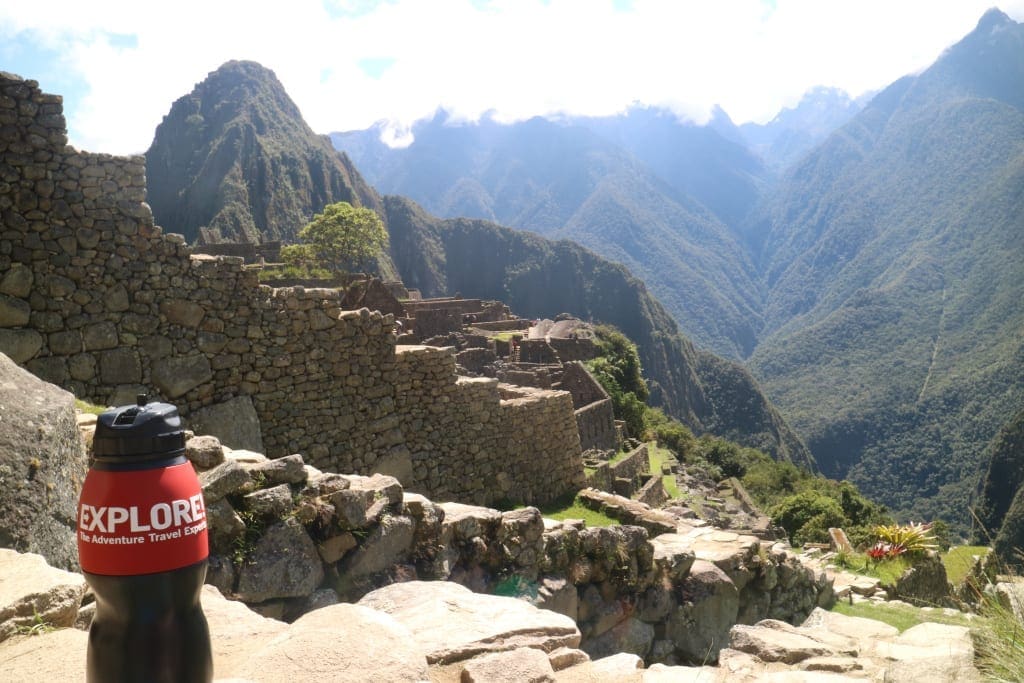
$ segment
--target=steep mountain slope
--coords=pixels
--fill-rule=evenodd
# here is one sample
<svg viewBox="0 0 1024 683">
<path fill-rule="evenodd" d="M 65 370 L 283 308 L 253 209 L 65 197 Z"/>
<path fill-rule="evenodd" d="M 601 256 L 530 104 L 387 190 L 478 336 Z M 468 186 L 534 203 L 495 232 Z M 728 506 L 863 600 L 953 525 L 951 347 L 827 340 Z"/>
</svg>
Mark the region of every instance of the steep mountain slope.
<svg viewBox="0 0 1024 683">
<path fill-rule="evenodd" d="M 349 152 L 379 190 L 411 197 L 439 215 L 485 218 L 552 237 L 570 238 L 627 267 L 645 282 L 681 325 L 699 344 L 735 358 L 750 354 L 760 322 L 761 293 L 752 264 L 744 248 L 723 221 L 739 220 L 752 209 L 768 179 L 761 164 L 733 140 L 726 139 L 715 128 L 686 125 L 664 111 L 637 109 L 622 117 L 552 121 L 540 118 L 504 127 L 486 119 L 474 125 L 449 125 L 443 113 L 414 127 L 415 142 L 404 149 L 389 149 L 379 141 L 380 129 L 331 136 L 336 146 Z M 723 131 L 732 122 L 718 122 Z"/>
<path fill-rule="evenodd" d="M 965 523 L 968 498 L 977 481 L 982 450 L 1024 399 L 1024 241 L 1024 27 L 994 9 L 984 16 L 976 29 L 919 76 L 902 78 L 877 96 L 862 112 L 795 167 L 766 213 L 764 250 L 760 258 L 769 292 L 764 312 L 767 333 L 750 360 L 752 369 L 803 435 L 826 473 L 849 477 L 867 493 L 909 516 L 945 514 Z"/>
<path fill-rule="evenodd" d="M 710 431 L 810 467 L 814 464 L 807 449 L 782 420 L 745 369 L 694 348 L 663 309 L 627 271 L 568 241 L 555 242 L 477 220 L 440 221 L 401 197 L 388 197 L 385 204 L 341 154 L 313 135 L 271 71 L 250 62 L 231 62 L 212 74 L 190 95 L 177 101 L 161 127 L 147 160 L 153 170 L 148 179 L 150 201 L 165 202 L 171 220 L 195 220 L 194 224 L 169 223 L 158 213 L 158 221 L 167 229 L 187 233 L 207 224 L 227 236 L 256 240 L 291 238 L 302 223 L 293 220 L 318 202 L 343 199 L 376 209 L 387 222 L 391 240 L 389 254 L 381 263 L 429 295 L 461 292 L 465 295 L 503 299 L 524 315 L 540 316 L 568 312 L 616 325 L 637 342 L 656 397 L 667 410 L 700 432 Z M 306 176 L 295 169 L 309 169 L 311 178 L 332 179 L 328 185 L 304 185 Z M 330 186 L 331 191 L 320 194 L 311 190 Z"/>
<path fill-rule="evenodd" d="M 652 378 L 652 399 L 699 432 L 709 431 L 761 449 L 774 455 L 813 468 L 813 461 L 800 440 L 788 427 L 757 387 L 749 372 L 736 363 L 699 350 L 683 337 L 667 312 L 625 268 L 604 259 L 568 240 L 551 241 L 530 233 L 502 227 L 482 220 L 434 218 L 405 197 L 387 196 L 384 201 L 391 240 L 391 256 L 407 284 L 431 296 L 458 291 L 467 296 L 501 299 L 522 315 L 550 318 L 562 312 L 615 325 L 637 344 L 646 377 Z"/>
<path fill-rule="evenodd" d="M 147 198 L 158 224 L 195 242 L 204 227 L 204 240 L 254 242 L 292 238 L 324 205 L 342 200 L 380 210 L 378 198 L 344 155 L 336 152 L 326 138 L 314 135 L 272 71 L 252 62 L 231 61 L 213 72 L 190 93 L 176 101 L 157 129 L 153 143 L 146 154 L 146 170 L 149 189 Z"/>
<path fill-rule="evenodd" d="M 987 450 L 987 468 L 980 487 L 978 504 L 975 508 L 979 527 L 976 532 L 977 541 L 984 543 L 994 542 L 994 548 L 1002 561 L 1015 563 L 1019 568 L 1024 568 L 1024 543 L 1024 410 L 1020 410 L 1013 419 L 1002 428 Z"/>
<path fill-rule="evenodd" d="M 827 138 L 831 133 L 846 123 L 863 108 L 865 101 L 860 98 L 854 100 L 843 90 L 827 87 L 816 87 L 807 92 L 795 107 L 782 109 L 768 124 L 745 123 L 739 127 L 739 131 L 751 149 L 762 157 L 771 168 L 785 169 Z"/>
</svg>

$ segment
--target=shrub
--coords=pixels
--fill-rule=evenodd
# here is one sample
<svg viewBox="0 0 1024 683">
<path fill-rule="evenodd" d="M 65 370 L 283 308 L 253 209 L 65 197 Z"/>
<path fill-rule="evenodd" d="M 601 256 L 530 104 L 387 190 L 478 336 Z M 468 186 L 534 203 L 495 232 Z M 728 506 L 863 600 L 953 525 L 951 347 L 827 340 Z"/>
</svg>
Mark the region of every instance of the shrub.
<svg viewBox="0 0 1024 683">
<path fill-rule="evenodd" d="M 878 540 L 873 550 L 884 550 L 887 557 L 893 557 L 906 553 L 913 555 L 918 555 L 938 548 L 934 538 L 931 534 L 931 524 L 913 523 L 905 525 L 880 525 L 875 527 L 874 532 Z"/>
<path fill-rule="evenodd" d="M 774 522 L 783 527 L 794 546 L 810 542 L 824 543 L 829 541 L 828 527 L 842 526 L 845 520 L 842 509 L 835 499 L 814 491 L 806 491 L 786 498 L 769 511 Z"/>
</svg>

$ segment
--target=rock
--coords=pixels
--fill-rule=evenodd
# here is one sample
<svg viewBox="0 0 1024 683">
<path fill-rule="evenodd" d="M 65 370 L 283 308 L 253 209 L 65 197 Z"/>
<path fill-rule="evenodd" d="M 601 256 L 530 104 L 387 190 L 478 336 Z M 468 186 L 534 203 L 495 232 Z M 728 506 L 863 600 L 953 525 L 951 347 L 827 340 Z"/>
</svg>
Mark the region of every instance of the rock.
<svg viewBox="0 0 1024 683">
<path fill-rule="evenodd" d="M 573 584 L 564 578 L 549 577 L 543 579 L 536 599 L 532 602 L 539 608 L 550 610 L 576 620 L 578 615 L 579 598 L 577 589 Z"/>
<path fill-rule="evenodd" d="M 206 504 L 209 539 L 210 544 L 212 548 L 226 552 L 231 550 L 236 542 L 244 536 L 246 530 L 245 523 L 226 499 L 220 499 Z"/>
<path fill-rule="evenodd" d="M 269 527 L 257 543 L 248 560 L 241 568 L 236 592 L 239 599 L 248 602 L 261 602 L 276 598 L 305 597 L 318 587 L 324 576 L 323 568 L 315 545 L 301 525 L 293 519 L 287 519 Z"/>
<path fill-rule="evenodd" d="M 565 647 L 560 647 L 547 654 L 553 670 L 558 671 L 590 661 L 590 657 L 583 651 L 578 649 Z"/>
<path fill-rule="evenodd" d="M 330 588 L 322 588 L 316 590 L 289 611 L 285 618 L 292 621 L 299 617 L 315 610 L 324 608 L 332 605 L 339 604 L 340 598 L 337 592 Z"/>
<path fill-rule="evenodd" d="M 442 503 L 440 506 L 444 513 L 443 527 L 451 529 L 452 537 L 458 540 L 467 541 L 477 536 L 486 535 L 485 529 L 496 529 L 501 522 L 502 517 L 500 512 L 489 508 L 453 503 Z"/>
<path fill-rule="evenodd" d="M 115 348 L 118 343 L 118 335 L 116 326 L 112 323 L 108 322 L 103 322 L 86 325 L 83 329 L 83 341 L 86 351 L 92 351 Z"/>
<path fill-rule="evenodd" d="M 305 614 L 270 641 L 261 644 L 257 653 L 227 670 L 234 677 L 258 681 L 295 680 L 328 683 L 364 683 L 369 679 L 396 683 L 425 681 L 429 678 L 426 658 L 409 631 L 389 616 L 359 605 L 337 604 Z"/>
<path fill-rule="evenodd" d="M 980 681 L 981 677 L 974 665 L 974 649 L 969 630 L 965 627 L 946 625 L 926 622 L 908 629 L 896 639 L 893 647 L 884 650 L 885 656 L 894 661 L 886 669 L 887 680 L 911 683 L 951 683 Z"/>
<path fill-rule="evenodd" d="M 243 497 L 245 509 L 258 516 L 280 519 L 290 512 L 294 507 L 291 490 L 288 484 L 280 484 L 280 485 L 258 490 Z"/>
<path fill-rule="evenodd" d="M 248 467 L 249 472 L 258 478 L 262 477 L 266 485 L 285 484 L 301 484 L 306 482 L 308 476 L 302 456 L 298 453 L 277 458 Z"/>
<path fill-rule="evenodd" d="M 948 606 L 950 602 L 951 590 L 944 565 L 938 555 L 933 553 L 915 560 L 912 566 L 903 573 L 889 591 L 889 598 L 901 600 L 920 607 L 931 606 Z"/>
<path fill-rule="evenodd" d="M 175 356 L 154 360 L 152 364 L 151 378 L 153 383 L 163 395 L 170 399 L 181 397 L 193 389 L 213 378 L 213 373 L 209 361 L 205 355 L 196 354 L 188 356 Z M 215 431 L 207 429 L 193 429 L 197 431 L 222 436 Z M 223 442 L 231 444 L 228 440 L 222 438 Z M 194 421 L 189 422 L 194 425 Z"/>
<path fill-rule="evenodd" d="M 318 546 L 318 551 L 323 561 L 328 564 L 333 564 L 340 560 L 349 550 L 356 547 L 357 542 L 353 534 L 349 532 L 345 532 L 328 538 Z"/>
<path fill-rule="evenodd" d="M 577 648 L 580 642 L 580 633 L 573 621 L 567 617 L 534 607 L 522 600 L 474 593 L 460 585 L 448 582 L 426 582 L 415 581 L 389 585 L 365 595 L 358 604 L 388 613 L 412 632 L 413 639 L 426 651 L 427 661 L 432 664 L 446 664 L 464 660 L 485 653 L 532 647 L 550 652 L 560 647 Z"/>
<path fill-rule="evenodd" d="M 374 465 L 374 472 L 394 477 L 403 487 L 413 485 L 415 481 L 413 467 L 412 458 L 407 448 L 396 448 L 379 458 Z"/>
<path fill-rule="evenodd" d="M 127 384 L 138 384 L 142 378 L 142 366 L 138 354 L 130 348 L 117 348 L 101 352 L 99 358 L 100 378 L 103 383 L 112 385 Z"/>
<path fill-rule="evenodd" d="M 3 494 L 0 498 L 0 545 L 21 551 L 39 553 L 54 567 L 73 569 L 79 565 L 75 535 L 78 496 L 87 471 L 84 449 L 76 419 L 74 396 L 53 385 L 45 383 L 19 367 L 6 356 L 0 355 L 0 479 L 3 483 Z"/>
<path fill-rule="evenodd" d="M 992 589 L 1000 605 L 1005 609 L 1012 612 L 1018 620 L 1024 623 L 1024 582 L 1018 581 L 1013 582 L 998 582 Z"/>
<path fill-rule="evenodd" d="M 10 329 L 0 328 L 0 354 L 5 354 L 16 363 L 24 363 L 34 357 L 42 347 L 44 337 L 34 330 L 28 329 Z"/>
<path fill-rule="evenodd" d="M 763 621 L 754 626 L 736 625 L 729 631 L 729 644 L 731 648 L 753 655 L 766 662 L 782 662 L 788 664 L 794 664 L 813 657 L 827 657 L 841 654 L 855 656 L 858 651 L 837 652 L 832 648 L 795 629 L 780 629 Z"/>
<path fill-rule="evenodd" d="M 21 631 L 35 628 L 59 628 L 73 626 L 81 601 L 87 587 L 83 576 L 49 566 L 43 556 L 34 553 L 22 554 L 10 549 L 0 549 L 0 642 Z"/>
<path fill-rule="evenodd" d="M 30 319 L 31 309 L 28 303 L 20 298 L 9 296 L 5 294 L 0 294 L 0 327 L 20 327 L 28 324 Z"/>
<path fill-rule="evenodd" d="M 264 453 L 260 422 L 251 398 L 247 396 L 239 396 L 223 402 L 202 408 L 193 412 L 188 419 L 189 424 L 196 433 L 214 435 L 224 444 L 234 449 L 244 449 Z M 201 368 L 197 366 L 196 379 L 202 376 Z M 195 384 L 203 383 L 204 379 Z"/>
<path fill-rule="evenodd" d="M 214 659 L 215 674 L 218 679 L 236 676 L 239 669 L 259 659 L 258 655 L 267 644 L 287 632 L 289 626 L 277 620 L 264 618 L 240 602 L 226 599 L 215 587 L 208 585 L 202 588 L 201 600 L 204 613 L 208 622 Z M 254 680 L 270 680 L 274 673 L 267 665 L 261 677 Z"/>
<path fill-rule="evenodd" d="M 223 556 L 215 554 L 211 554 L 208 559 L 208 564 L 205 583 L 215 588 L 224 594 L 233 594 L 237 573 L 234 565 L 231 560 Z"/>
<path fill-rule="evenodd" d="M 403 516 L 389 516 L 382 519 L 380 523 L 354 551 L 347 556 L 339 568 L 343 578 L 356 581 L 360 578 L 378 573 L 407 560 L 408 551 L 412 545 L 414 533 L 414 525 L 411 518 Z"/>
<path fill-rule="evenodd" d="M 624 652 L 646 657 L 650 650 L 655 636 L 655 630 L 654 626 L 630 616 L 598 636 L 587 640 L 582 647 L 592 658 L 596 659 Z"/>
<path fill-rule="evenodd" d="M 846 637 L 851 639 L 855 642 L 867 642 L 873 640 L 893 639 L 899 635 L 899 631 L 895 627 L 873 619 L 848 616 L 824 610 L 820 608 L 815 608 L 803 623 L 802 627 Z"/>
<path fill-rule="evenodd" d="M 707 666 L 694 667 L 672 666 L 667 666 L 663 664 L 654 664 L 642 673 L 642 683 L 711 683 L 719 679 L 719 672 L 716 668 Z"/>
<path fill-rule="evenodd" d="M 470 659 L 463 667 L 460 679 L 461 683 L 504 683 L 511 681 L 526 683 L 555 683 L 554 670 L 547 655 L 541 650 L 525 647 L 514 650 L 493 653 Z"/>
<path fill-rule="evenodd" d="M 202 487 L 204 499 L 207 505 L 217 501 L 228 495 L 236 493 L 250 485 L 252 480 L 249 472 L 234 460 L 226 460 L 225 462 L 210 470 L 199 474 L 199 480 Z"/>
<path fill-rule="evenodd" d="M 177 299 L 168 299 L 160 303 L 160 312 L 166 317 L 169 322 L 187 327 L 194 328 L 198 326 L 204 316 L 205 312 L 202 306 L 193 302 Z"/>
<path fill-rule="evenodd" d="M 673 580 L 679 580 L 685 577 L 696 559 L 692 548 L 691 539 L 685 535 L 674 533 L 658 535 L 651 539 L 654 555 L 654 562 L 663 568 Z"/>
<path fill-rule="evenodd" d="M 206 470 L 221 464 L 225 461 L 224 450 L 219 440 L 213 436 L 206 435 L 193 437 L 186 442 L 186 457 L 199 469 Z"/>
<path fill-rule="evenodd" d="M 0 294 L 21 298 L 27 298 L 31 292 L 34 276 L 31 268 L 21 263 L 12 263 L 7 271 L 0 280 Z"/>
<path fill-rule="evenodd" d="M 678 652 L 690 662 L 702 664 L 716 661 L 719 649 L 727 644 L 730 627 L 736 622 L 739 603 L 737 589 L 727 575 L 715 565 L 703 560 L 695 560 L 687 577 L 679 586 L 681 604 L 666 620 L 666 637 L 675 642 Z"/>
<path fill-rule="evenodd" d="M 86 681 L 86 659 L 85 654 L 88 642 L 88 632 L 74 628 L 65 628 L 35 636 L 17 636 L 0 644 L 0 659 L 3 663 L 3 680 L 14 681 Z M 77 656 L 53 656 L 53 653 L 82 653 Z"/>
<path fill-rule="evenodd" d="M 643 661 L 635 655 L 622 653 L 600 659 L 586 662 L 565 669 L 556 673 L 556 682 L 561 683 L 641 683 L 644 674 L 643 667 Z"/>
</svg>

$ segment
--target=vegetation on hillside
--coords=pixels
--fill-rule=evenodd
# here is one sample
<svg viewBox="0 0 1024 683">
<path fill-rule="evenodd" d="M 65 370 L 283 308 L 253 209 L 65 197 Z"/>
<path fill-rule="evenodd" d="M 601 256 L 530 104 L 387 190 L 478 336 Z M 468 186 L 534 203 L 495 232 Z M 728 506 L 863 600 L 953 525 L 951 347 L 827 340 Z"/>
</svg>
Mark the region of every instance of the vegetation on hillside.
<svg viewBox="0 0 1024 683">
<path fill-rule="evenodd" d="M 976 527 L 974 531 L 975 541 L 992 544 L 998 557 L 1004 563 L 1024 572 L 1024 410 L 1020 410 L 1000 431 L 987 450 L 987 465 L 975 508 Z"/>
<path fill-rule="evenodd" d="M 183 234 L 189 242 L 203 240 L 259 243 L 274 240 L 292 241 L 311 216 L 333 202 L 344 201 L 378 210 L 381 202 L 374 191 L 365 183 L 348 159 L 310 129 L 272 71 L 254 62 L 230 61 L 208 75 L 193 91 L 177 100 L 156 130 L 153 142 L 146 154 L 147 200 L 153 210 L 155 221 L 168 231 Z"/>
<path fill-rule="evenodd" d="M 732 358 L 745 357 L 752 349 L 759 323 L 760 293 L 752 261 L 725 223 L 747 215 L 768 177 L 758 158 L 714 129 L 682 122 L 669 111 L 637 108 L 620 117 L 550 121 L 540 118 L 505 126 L 485 120 L 475 125 L 451 126 L 443 113 L 414 127 L 415 142 L 407 147 L 392 150 L 379 141 L 379 129 L 332 135 L 335 145 L 349 153 L 371 182 L 385 193 L 407 196 L 437 215 L 490 220 L 550 237 L 571 239 L 624 266 L 642 280 L 696 343 Z"/>
<path fill-rule="evenodd" d="M 653 440 L 674 452 L 680 461 L 703 470 L 715 481 L 733 477 L 741 480 L 753 498 L 772 518 L 774 522 L 785 529 L 792 543 L 800 545 L 807 542 L 829 542 L 829 527 L 842 527 L 855 545 L 864 546 L 877 540 L 879 525 L 891 524 L 892 519 L 885 507 L 867 500 L 851 482 L 830 480 L 788 462 L 778 462 L 757 449 L 740 445 L 725 438 L 708 434 L 696 438 L 685 425 L 646 404 L 648 393 L 642 374 L 637 347 L 622 333 L 610 326 L 602 325 L 593 328 L 601 355 L 588 363 L 589 368 L 611 397 L 616 418 L 626 422 L 628 432 L 632 437 Z"/>
<path fill-rule="evenodd" d="M 762 262 L 769 289 L 764 311 L 766 331 L 750 361 L 753 370 L 807 442 L 826 475 L 851 480 L 872 497 L 887 504 L 900 519 L 945 518 L 960 535 L 968 533 L 970 500 L 984 466 L 983 453 L 997 431 L 1024 403 L 1024 337 L 1024 256 L 1019 227 L 1024 224 L 1024 103 L 1019 85 L 1024 79 L 1021 52 L 1024 28 L 996 11 L 922 74 L 902 79 L 878 95 L 858 116 L 802 161 L 781 184 L 760 228 L 767 234 Z"/>
<path fill-rule="evenodd" d="M 712 431 L 748 445 L 755 445 L 775 457 L 814 466 L 805 447 L 763 395 L 751 375 L 735 363 L 698 350 L 682 335 L 669 315 L 622 266 L 614 264 L 571 242 L 550 240 L 483 221 L 436 219 L 403 197 L 385 197 L 391 256 L 407 286 L 418 289 L 426 296 L 438 296 L 458 291 L 465 296 L 502 300 L 523 316 L 542 318 L 569 311 L 583 319 L 616 326 L 635 343 L 650 394 L 650 402 L 698 433 Z"/>
</svg>

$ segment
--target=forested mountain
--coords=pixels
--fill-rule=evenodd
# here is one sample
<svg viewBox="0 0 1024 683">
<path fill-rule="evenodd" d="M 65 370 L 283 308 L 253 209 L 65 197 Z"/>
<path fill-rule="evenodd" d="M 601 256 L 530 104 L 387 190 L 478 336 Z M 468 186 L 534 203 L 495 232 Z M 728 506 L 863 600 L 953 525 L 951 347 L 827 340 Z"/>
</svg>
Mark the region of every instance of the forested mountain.
<svg viewBox="0 0 1024 683">
<path fill-rule="evenodd" d="M 987 469 L 982 480 L 976 512 L 976 541 L 987 544 L 992 543 L 1001 560 L 1015 565 L 1019 570 L 1024 569 L 1024 514 L 1024 410 L 1020 410 L 1015 417 L 1000 430 L 987 452 Z"/>
<path fill-rule="evenodd" d="M 192 94 L 177 101 L 160 127 L 147 159 L 150 201 L 167 203 L 163 211 L 153 211 L 162 227 L 194 237 L 196 227 L 208 226 L 233 239 L 289 239 L 324 202 L 345 200 L 375 209 L 384 219 L 390 234 L 389 256 L 383 259 L 406 283 L 430 296 L 461 292 L 464 296 L 502 299 L 523 315 L 538 317 L 566 312 L 617 326 L 637 344 L 654 399 L 697 432 L 709 431 L 813 468 L 812 456 L 760 391 L 748 370 L 693 347 L 663 308 L 626 269 L 568 241 L 553 241 L 479 220 L 441 221 L 402 197 L 380 198 L 342 154 L 335 152 L 323 138 L 314 137 L 272 72 L 250 62 L 230 62 L 211 74 Z"/>
<path fill-rule="evenodd" d="M 766 284 L 765 331 L 749 364 L 809 444 L 825 473 L 849 477 L 867 493 L 916 518 L 946 513 L 965 523 L 969 496 L 976 485 L 982 452 L 1002 424 L 1024 403 L 1024 133 L 1024 27 L 994 9 L 984 16 L 976 29 L 920 75 L 904 77 L 875 97 L 867 107 L 792 170 L 765 208 L 763 252 L 756 256 Z"/>
<path fill-rule="evenodd" d="M 635 110 L 622 117 L 529 122 L 503 127 L 487 120 L 476 126 L 447 126 L 443 114 L 414 128 L 415 142 L 403 150 L 389 150 L 373 138 L 379 131 L 332 136 L 383 189 L 405 193 L 439 213 L 478 216 L 577 240 L 602 255 L 625 264 L 659 297 L 687 335 L 711 350 L 744 359 L 829 474 L 850 479 L 907 518 L 945 516 L 966 529 L 968 502 L 981 474 L 983 450 L 1024 399 L 1024 116 L 1024 28 L 997 10 L 990 10 L 969 35 L 946 51 L 929 69 L 891 84 L 863 107 L 834 91 L 820 90 L 764 128 L 736 129 L 721 113 L 706 127 L 687 126 L 655 110 Z M 772 172 L 787 159 L 798 160 L 776 180 Z"/>
<path fill-rule="evenodd" d="M 380 210 L 378 195 L 366 184 L 345 155 L 336 153 L 328 139 L 312 132 L 272 71 L 253 62 L 233 61 L 223 65 L 176 102 L 156 130 L 154 141 L 146 153 L 147 197 L 157 223 L 192 242 L 201 237 L 206 241 L 256 242 L 293 238 L 297 232 L 327 204 L 342 200 Z"/>
<path fill-rule="evenodd" d="M 787 168 L 824 140 L 834 131 L 846 123 L 862 109 L 868 98 L 853 99 L 843 90 L 827 87 L 818 87 L 806 92 L 796 107 L 783 109 L 767 124 L 745 123 L 738 128 L 743 139 L 770 167 L 781 170 Z"/>
<path fill-rule="evenodd" d="M 407 286 L 419 288 L 427 297 L 453 292 L 505 301 L 518 313 L 532 317 L 552 317 L 567 311 L 579 317 L 615 325 L 637 344 L 645 376 L 651 378 L 652 399 L 698 432 L 711 432 L 766 451 L 777 457 L 815 468 L 807 450 L 758 389 L 751 375 L 740 365 L 696 348 L 683 336 L 665 310 L 627 270 L 568 240 L 552 241 L 527 232 L 505 228 L 486 221 L 469 219 L 437 219 L 406 198 L 389 195 L 384 199 L 391 243 L 391 255 Z"/>
<path fill-rule="evenodd" d="M 406 195 L 440 216 L 484 218 L 556 238 L 569 238 L 631 269 L 698 343 L 716 352 L 740 359 L 752 352 L 760 321 L 761 292 L 746 248 L 726 223 L 743 219 L 754 207 L 770 178 L 759 160 L 739 143 L 739 133 L 723 113 L 714 126 L 700 127 L 683 123 L 667 111 L 637 108 L 620 117 L 568 119 L 556 122 L 538 118 L 505 127 L 487 119 L 475 125 L 453 125 L 443 113 L 413 127 L 414 143 L 403 149 L 388 149 L 380 140 L 381 129 L 331 135 L 336 146 L 347 151 L 378 191 Z"/>
</svg>

